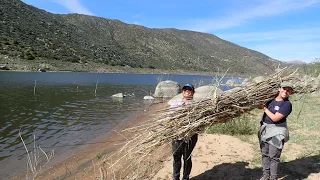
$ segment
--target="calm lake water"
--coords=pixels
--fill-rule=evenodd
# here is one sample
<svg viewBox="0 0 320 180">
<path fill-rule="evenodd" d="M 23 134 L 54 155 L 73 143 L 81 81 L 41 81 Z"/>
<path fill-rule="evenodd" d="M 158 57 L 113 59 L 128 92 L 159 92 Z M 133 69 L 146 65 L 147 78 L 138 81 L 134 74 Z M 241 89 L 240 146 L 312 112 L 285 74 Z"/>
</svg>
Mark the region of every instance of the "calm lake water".
<svg viewBox="0 0 320 180">
<path fill-rule="evenodd" d="M 106 132 L 133 113 L 141 110 L 146 106 L 151 102 L 143 100 L 144 96 L 153 94 L 155 88 L 158 82 L 165 80 L 171 80 L 176 81 L 181 84 L 192 83 L 197 86 L 209 84 L 213 81 L 214 77 L 210 76 L 184 75 L 136 74 L 90 73 L 58 72 L 48 72 L 44 73 L 36 72 L 0 72 L 0 165 L 0 179 L 1 179 L 26 168 L 26 154 L 23 145 L 19 136 L 19 129 L 28 148 L 32 149 L 34 135 L 37 144 L 47 151 L 54 149 L 56 156 L 79 145 L 84 144 L 95 137 Z M 109 96 L 120 92 L 129 95 L 122 99 L 114 99 Z M 225 82 L 229 78 L 224 78 Z"/>
</svg>

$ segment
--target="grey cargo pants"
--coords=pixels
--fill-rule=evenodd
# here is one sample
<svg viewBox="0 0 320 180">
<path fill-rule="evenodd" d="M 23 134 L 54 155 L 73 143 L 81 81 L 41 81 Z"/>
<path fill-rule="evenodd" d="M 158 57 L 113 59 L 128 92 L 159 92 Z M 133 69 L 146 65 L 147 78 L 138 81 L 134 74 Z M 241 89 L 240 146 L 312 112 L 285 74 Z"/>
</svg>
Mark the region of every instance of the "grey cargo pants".
<svg viewBox="0 0 320 180">
<path fill-rule="evenodd" d="M 278 177 L 278 167 L 280 160 L 282 149 L 278 149 L 278 148 L 265 142 L 261 142 L 260 145 L 261 152 L 262 156 L 262 160 L 263 174 L 268 175 L 270 175 L 270 180 L 276 180 Z"/>
</svg>

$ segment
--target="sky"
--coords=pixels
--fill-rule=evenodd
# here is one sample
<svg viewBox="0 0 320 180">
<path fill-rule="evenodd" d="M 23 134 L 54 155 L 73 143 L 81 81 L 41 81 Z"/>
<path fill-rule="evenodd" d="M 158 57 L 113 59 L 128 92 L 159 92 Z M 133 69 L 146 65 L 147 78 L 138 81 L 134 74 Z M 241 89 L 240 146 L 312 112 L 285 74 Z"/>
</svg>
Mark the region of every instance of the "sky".
<svg viewBox="0 0 320 180">
<path fill-rule="evenodd" d="M 182 30 L 189 30 L 213 34 L 220 38 L 250 49 L 256 50 L 274 59 L 282 61 L 290 61 L 297 60 L 309 63 L 320 59 L 320 54 L 320 0 L 211 0 L 22 0 L 26 3 L 55 14 L 63 14 L 74 13 L 83 14 L 101 17 L 109 19 L 116 19 L 129 24 L 135 24 L 151 28 L 174 28 Z"/>
</svg>

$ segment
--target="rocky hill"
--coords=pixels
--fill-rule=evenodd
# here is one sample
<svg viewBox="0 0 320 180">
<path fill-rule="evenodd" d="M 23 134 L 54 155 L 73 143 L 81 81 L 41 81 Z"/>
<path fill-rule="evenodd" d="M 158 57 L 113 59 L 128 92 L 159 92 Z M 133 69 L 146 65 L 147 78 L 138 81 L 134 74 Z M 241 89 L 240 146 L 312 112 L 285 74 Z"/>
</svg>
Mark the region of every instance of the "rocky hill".
<svg viewBox="0 0 320 180">
<path fill-rule="evenodd" d="M 200 71 L 209 71 L 214 72 L 218 70 L 222 72 L 228 69 L 232 73 L 242 74 L 271 73 L 281 62 L 273 59 L 259 52 L 245 48 L 219 38 L 211 34 L 183 30 L 171 29 L 152 29 L 141 26 L 124 23 L 120 21 L 86 15 L 72 14 L 63 15 L 59 14 L 53 14 L 26 4 L 19 0 L 0 0 L 0 54 L 16 58 L 21 58 L 31 62 L 38 59 L 45 59 L 53 62 L 56 61 L 77 63 L 96 62 L 111 66 L 129 66 L 135 68 L 164 69 L 170 70 L 177 69 Z"/>
</svg>

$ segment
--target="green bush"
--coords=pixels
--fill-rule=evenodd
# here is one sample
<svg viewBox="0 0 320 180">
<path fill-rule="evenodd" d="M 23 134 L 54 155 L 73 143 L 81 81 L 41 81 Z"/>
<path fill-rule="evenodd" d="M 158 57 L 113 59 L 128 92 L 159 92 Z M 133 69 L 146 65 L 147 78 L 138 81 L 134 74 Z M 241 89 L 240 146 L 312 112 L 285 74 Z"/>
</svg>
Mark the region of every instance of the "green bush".
<svg viewBox="0 0 320 180">
<path fill-rule="evenodd" d="M 28 60 L 34 60 L 35 58 L 34 52 L 29 49 L 24 52 L 24 56 L 23 57 Z"/>
<path fill-rule="evenodd" d="M 79 60 L 77 59 L 71 59 L 70 61 L 73 63 L 79 63 Z"/>
<path fill-rule="evenodd" d="M 257 127 L 259 123 L 251 120 L 246 116 L 245 115 L 234 119 L 233 120 L 226 123 L 216 124 L 210 127 L 207 131 L 207 133 L 216 134 L 238 135 L 249 135 L 256 134 L 257 132 Z"/>
<path fill-rule="evenodd" d="M 27 54 L 26 56 L 25 54 L 25 59 L 30 60 L 34 60 L 36 58 L 31 54 Z"/>
</svg>

